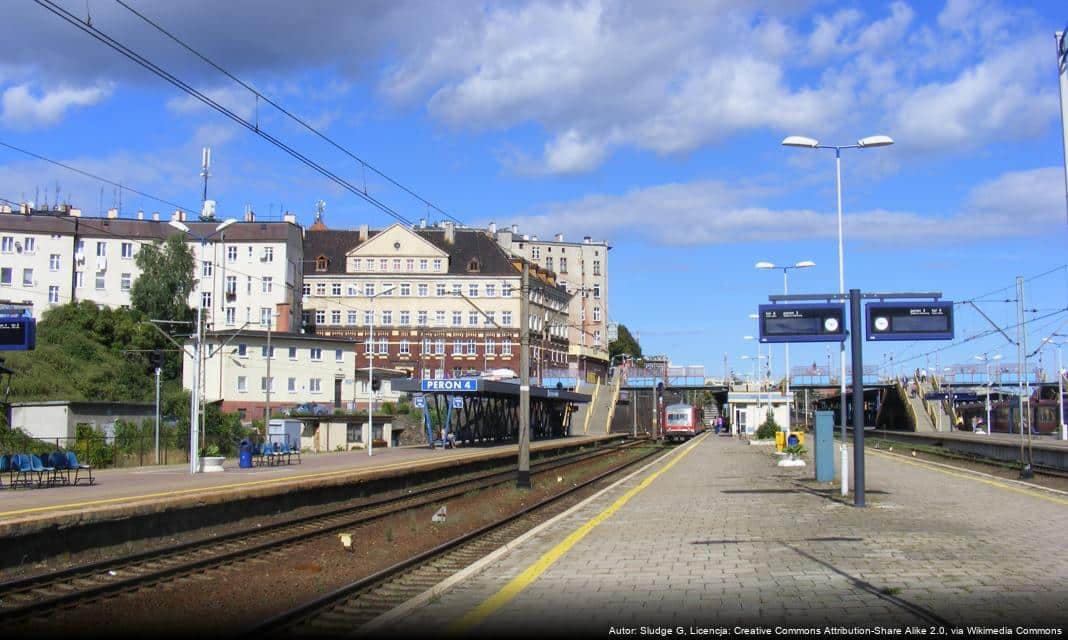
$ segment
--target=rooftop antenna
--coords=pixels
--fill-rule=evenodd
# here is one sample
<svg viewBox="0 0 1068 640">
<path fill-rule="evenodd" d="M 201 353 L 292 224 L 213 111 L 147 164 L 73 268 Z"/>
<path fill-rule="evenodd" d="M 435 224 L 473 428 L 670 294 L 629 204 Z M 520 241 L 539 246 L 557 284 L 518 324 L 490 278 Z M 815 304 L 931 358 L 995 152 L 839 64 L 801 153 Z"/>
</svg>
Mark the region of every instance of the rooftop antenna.
<svg viewBox="0 0 1068 640">
<path fill-rule="evenodd" d="M 210 174 L 211 151 L 210 147 L 204 147 L 202 151 L 202 170 L 200 174 L 203 178 L 202 210 L 199 218 L 203 221 L 209 221 L 214 219 L 215 215 L 215 206 L 216 204 L 214 200 L 208 200 L 207 195 L 208 179 Z"/>
<path fill-rule="evenodd" d="M 322 223 L 322 214 L 326 207 L 325 201 L 321 199 L 316 201 L 315 206 L 316 210 L 316 214 L 315 223 Z"/>
</svg>

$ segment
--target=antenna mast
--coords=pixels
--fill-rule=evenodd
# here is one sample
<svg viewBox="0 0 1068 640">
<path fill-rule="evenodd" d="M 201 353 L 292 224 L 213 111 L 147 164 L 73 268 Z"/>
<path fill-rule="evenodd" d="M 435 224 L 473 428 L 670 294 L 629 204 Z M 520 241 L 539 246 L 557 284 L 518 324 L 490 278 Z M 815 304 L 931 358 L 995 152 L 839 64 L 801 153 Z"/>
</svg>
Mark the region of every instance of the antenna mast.
<svg viewBox="0 0 1068 640">
<path fill-rule="evenodd" d="M 202 171 L 200 175 L 203 177 L 203 192 L 202 201 L 207 201 L 207 190 L 210 165 L 211 150 L 210 147 L 204 147 L 202 153 Z"/>
</svg>

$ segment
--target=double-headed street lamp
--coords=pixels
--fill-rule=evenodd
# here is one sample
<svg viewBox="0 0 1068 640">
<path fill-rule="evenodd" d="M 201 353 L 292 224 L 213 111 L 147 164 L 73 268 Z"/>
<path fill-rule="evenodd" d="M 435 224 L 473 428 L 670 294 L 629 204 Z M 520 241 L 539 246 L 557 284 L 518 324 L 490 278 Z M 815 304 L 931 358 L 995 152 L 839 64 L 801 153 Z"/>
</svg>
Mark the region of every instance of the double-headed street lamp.
<svg viewBox="0 0 1068 640">
<path fill-rule="evenodd" d="M 788 295 L 788 288 L 787 271 L 791 269 L 799 269 L 810 268 L 816 266 L 815 262 L 808 260 L 796 262 L 794 265 L 780 266 L 770 262 L 762 261 L 756 263 L 754 268 L 761 269 L 781 269 L 783 273 L 784 295 Z M 789 343 L 784 343 L 784 363 L 786 379 L 785 390 L 785 395 L 788 396 L 790 392 L 790 368 Z M 769 346 L 769 357 L 770 355 L 770 344 Z"/>
<path fill-rule="evenodd" d="M 190 420 L 190 474 L 196 474 L 199 470 L 198 439 L 199 433 L 200 377 L 201 357 L 202 325 L 201 319 L 202 315 L 203 297 L 202 286 L 197 290 L 196 303 L 196 321 L 193 360 L 194 364 L 191 399 Z M 209 234 L 201 235 L 192 231 L 189 226 L 178 220 L 169 221 L 169 225 L 200 241 L 200 260 L 205 260 L 205 250 L 208 240 L 236 222 L 236 219 L 230 218 L 221 223 Z M 203 283 L 203 277 L 198 280 Z"/>
<path fill-rule="evenodd" d="M 844 294 L 844 268 L 842 208 L 841 171 L 840 153 L 842 149 L 878 147 L 892 145 L 893 141 L 888 135 L 876 135 L 862 138 L 854 145 L 820 145 L 816 139 L 802 136 L 788 136 L 780 143 L 785 146 L 818 149 L 831 149 L 835 150 L 836 168 L 837 219 L 838 239 L 839 287 L 839 293 Z M 840 359 L 841 373 L 840 390 L 841 400 L 840 404 L 841 438 L 841 494 L 846 495 L 848 491 L 847 479 L 848 455 L 848 447 L 846 443 L 846 423 L 845 340 L 840 344 Z M 857 402 L 863 402 L 858 397 Z"/>
<path fill-rule="evenodd" d="M 373 361 L 375 356 L 376 350 L 373 333 L 375 321 L 375 299 L 379 296 L 391 293 L 398 287 L 393 286 L 373 294 L 367 295 L 370 301 L 370 318 L 368 344 L 368 392 L 369 396 L 368 401 L 368 456 L 373 456 L 373 416 L 374 400 L 373 377 Z"/>
<path fill-rule="evenodd" d="M 990 397 L 992 382 L 990 364 L 991 359 L 996 362 L 1002 358 L 1001 354 L 990 355 L 985 353 L 974 356 L 976 359 L 984 362 L 986 366 L 986 395 L 985 399 L 986 421 L 986 432 L 989 436 L 992 432 L 991 411 Z"/>
</svg>

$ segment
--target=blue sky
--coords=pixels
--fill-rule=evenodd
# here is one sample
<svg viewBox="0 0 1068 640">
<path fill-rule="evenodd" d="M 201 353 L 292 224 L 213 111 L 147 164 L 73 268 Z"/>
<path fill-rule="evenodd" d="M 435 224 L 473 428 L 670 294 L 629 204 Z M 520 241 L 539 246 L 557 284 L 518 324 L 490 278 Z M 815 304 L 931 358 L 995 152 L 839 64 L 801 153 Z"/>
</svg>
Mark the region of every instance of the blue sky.
<svg viewBox="0 0 1068 640">
<path fill-rule="evenodd" d="M 846 286 L 869 291 L 940 291 L 950 300 L 974 300 L 999 326 L 1015 326 L 1015 277 L 1026 276 L 1030 350 L 1068 318 L 1068 231 L 1054 33 L 1068 22 L 1062 2 L 656 2 L 279 2 L 186 0 L 180 3 L 142 1 L 133 7 L 414 192 L 469 225 L 518 224 L 523 232 L 610 241 L 610 316 L 639 334 L 645 353 L 665 353 L 677 364 L 705 364 L 713 375 L 728 367 L 749 372 L 755 307 L 782 288 L 781 272 L 754 270 L 755 262 L 816 261 L 816 268 L 790 272 L 791 293 L 835 292 L 838 284 L 834 152 L 781 147 L 785 135 L 810 135 L 825 144 L 849 144 L 874 133 L 894 137 L 893 147 L 842 151 Z M 223 216 L 238 215 L 250 204 L 260 217 L 278 217 L 284 208 L 310 224 L 316 199 L 326 200 L 330 227 L 385 226 L 393 219 L 94 40 L 33 2 L 5 8 L 9 32 L 20 34 L 0 62 L 0 139 L 190 208 L 200 206 L 200 147 L 214 148 L 210 192 Z M 196 87 L 351 182 L 362 186 L 409 220 L 440 215 L 298 127 L 111 0 L 55 0 L 64 8 Z M 887 343 L 865 346 L 865 364 L 934 367 L 964 363 L 987 351 L 1015 362 L 1016 350 L 967 304 L 957 309 L 957 339 L 952 343 Z M 5 149 L 0 166 L 0 198 L 54 202 L 56 191 L 92 215 L 118 204 L 117 190 Z M 794 345 L 792 364 L 826 363 L 827 346 Z M 173 208 L 125 191 L 122 214 Z M 772 372 L 782 375 L 781 347 L 774 348 Z M 1041 364 L 1053 370 L 1051 350 Z"/>
</svg>

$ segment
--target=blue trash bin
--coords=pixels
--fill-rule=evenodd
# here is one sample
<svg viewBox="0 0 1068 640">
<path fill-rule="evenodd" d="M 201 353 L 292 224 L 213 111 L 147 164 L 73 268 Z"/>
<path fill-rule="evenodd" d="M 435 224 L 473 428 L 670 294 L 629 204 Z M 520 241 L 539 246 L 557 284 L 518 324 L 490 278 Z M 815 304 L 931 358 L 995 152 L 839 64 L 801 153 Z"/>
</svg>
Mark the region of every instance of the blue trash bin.
<svg viewBox="0 0 1068 640">
<path fill-rule="evenodd" d="M 239 442 L 239 468 L 253 468 L 252 453 L 252 443 L 246 439 Z"/>
</svg>

